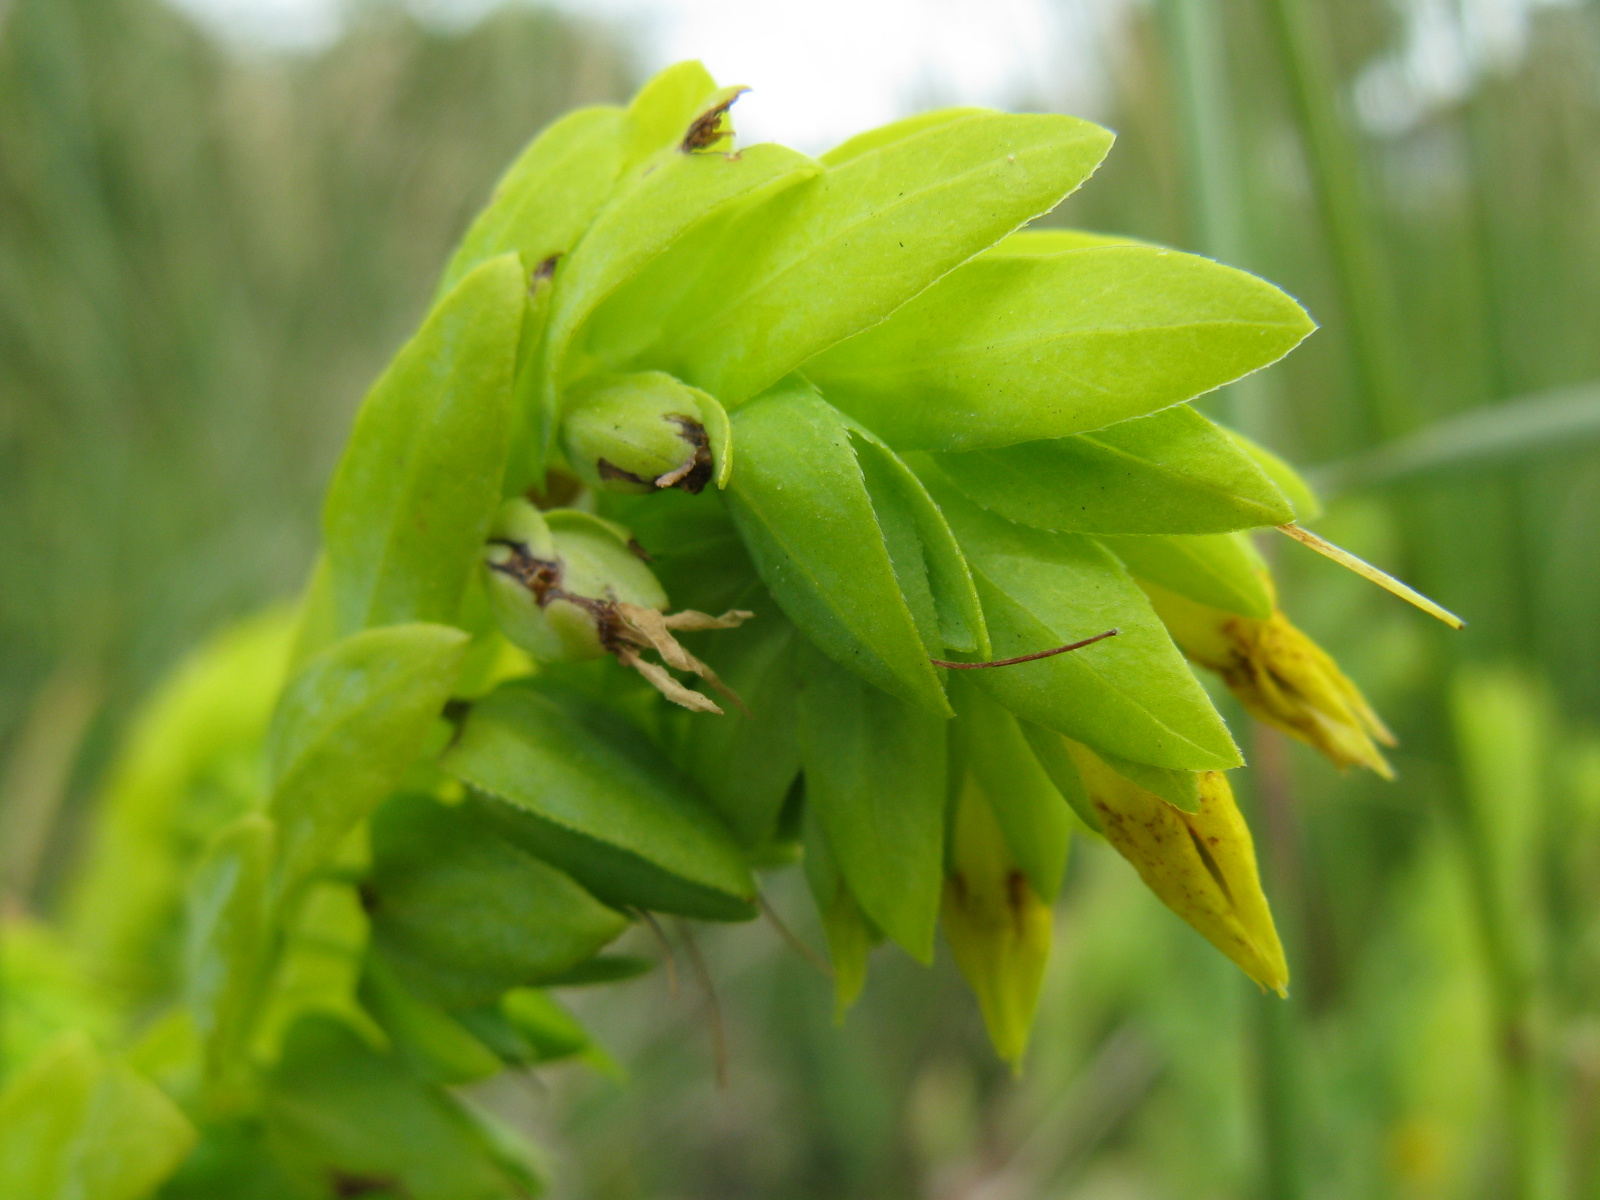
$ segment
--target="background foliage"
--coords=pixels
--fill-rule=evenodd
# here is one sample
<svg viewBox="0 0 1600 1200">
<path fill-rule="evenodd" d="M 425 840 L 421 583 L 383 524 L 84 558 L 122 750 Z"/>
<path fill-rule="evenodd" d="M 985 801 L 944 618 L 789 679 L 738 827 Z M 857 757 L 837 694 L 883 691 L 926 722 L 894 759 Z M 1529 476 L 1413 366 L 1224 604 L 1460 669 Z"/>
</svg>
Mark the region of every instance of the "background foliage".
<svg viewBox="0 0 1600 1200">
<path fill-rule="evenodd" d="M 1289 545 L 1275 551 L 1288 611 L 1347 665 L 1400 733 L 1399 784 L 1342 775 L 1273 735 L 1254 736 L 1255 826 L 1299 983 L 1287 1006 L 1260 1000 L 1112 856 L 1085 846 L 1074 856 L 1036 1043 L 1018 1080 L 996 1065 L 945 954 L 932 972 L 886 953 L 859 1008 L 835 1029 L 827 981 L 762 925 L 720 929 L 703 938 L 730 1051 L 730 1087 L 716 1088 L 708 997 L 685 972 L 675 996 L 664 973 L 575 1002 L 629 1078 L 572 1067 L 498 1081 L 482 1099 L 536 1130 L 555 1156 L 557 1193 L 576 1196 L 1600 1196 L 1600 468 L 1594 285 L 1600 263 L 1600 17 L 1593 3 L 1539 9 L 1519 52 L 1479 53 L 1462 96 L 1385 125 L 1379 83 L 1399 86 L 1423 8 L 1467 32 L 1489 6 L 1222 0 L 1136 8 L 1117 44 L 1113 156 L 1060 220 L 1215 253 L 1287 286 L 1325 327 L 1288 361 L 1215 403 L 1295 462 L 1318 464 L 1336 498 L 1319 530 L 1413 581 L 1473 621 L 1454 636 Z M 197 637 L 298 587 L 310 557 L 319 498 L 359 394 L 423 310 L 440 263 L 501 166 L 532 131 L 569 104 L 624 97 L 637 78 L 621 34 L 519 9 L 449 37 L 374 5 L 330 51 L 291 60 L 229 56 L 154 0 L 15 0 L 0 12 L 0 746 L 0 849 L 12 908 L 55 913 L 96 784 L 131 704 Z M 6 1007 L 2 1062 L 14 1070 L 68 1014 Z M 765 882 L 779 911 L 803 912 L 795 870 Z M 117 1034 L 92 993 L 69 1022 Z"/>
</svg>

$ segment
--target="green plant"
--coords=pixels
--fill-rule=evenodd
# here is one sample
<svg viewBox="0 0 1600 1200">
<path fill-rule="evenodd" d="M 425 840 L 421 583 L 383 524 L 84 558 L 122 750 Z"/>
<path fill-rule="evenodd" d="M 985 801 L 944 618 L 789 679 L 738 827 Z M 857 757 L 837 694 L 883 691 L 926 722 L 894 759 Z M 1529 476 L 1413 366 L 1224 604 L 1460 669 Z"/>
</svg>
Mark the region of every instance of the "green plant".
<svg viewBox="0 0 1600 1200">
<path fill-rule="evenodd" d="M 1384 770 L 1385 729 L 1334 663 L 1284 618 L 1247 530 L 1311 517 L 1316 502 L 1288 466 L 1185 403 L 1278 359 L 1313 328 L 1299 304 L 1254 276 L 1145 242 L 1024 227 L 1087 179 L 1111 144 L 1106 131 L 1072 118 L 944 109 L 863 134 L 815 161 L 775 145 L 733 150 L 729 90 L 688 62 L 658 75 L 627 108 L 583 108 L 551 126 L 512 166 L 445 271 L 432 313 L 368 395 L 327 497 L 323 554 L 297 614 L 264 617 L 205 651 L 150 709 L 113 780 L 103 838 L 80 891 L 79 935 L 123 981 L 123 1005 L 152 1017 L 122 1062 L 68 1039 L 17 1080 L 2 1103 L 38 1116 L 4 1127 L 4 1181 L 20 1194 L 144 1195 L 170 1173 L 164 1195 L 489 1197 L 537 1190 L 531 1151 L 447 1089 L 503 1067 L 599 1052 L 544 988 L 622 980 L 650 964 L 603 951 L 633 919 L 748 920 L 760 911 L 755 870 L 801 858 L 827 937 L 841 1011 L 864 985 L 870 948 L 886 939 L 926 962 L 940 921 L 1002 1058 L 1019 1063 L 1033 1017 L 1070 835 L 1085 828 L 1121 851 L 1160 898 L 1267 989 L 1285 990 L 1288 970 L 1225 773 L 1243 760 L 1183 656 L 1217 671 L 1249 710 L 1346 763 Z M 102 1182 L 88 1145 L 129 1147 L 126 1171 Z"/>
</svg>

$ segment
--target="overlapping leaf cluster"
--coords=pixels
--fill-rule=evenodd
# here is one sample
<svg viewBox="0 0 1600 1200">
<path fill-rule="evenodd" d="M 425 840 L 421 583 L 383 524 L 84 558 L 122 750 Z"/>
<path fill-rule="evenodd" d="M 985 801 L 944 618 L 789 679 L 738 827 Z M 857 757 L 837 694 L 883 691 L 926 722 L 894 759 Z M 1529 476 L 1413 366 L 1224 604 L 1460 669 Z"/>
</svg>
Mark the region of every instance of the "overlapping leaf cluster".
<svg viewBox="0 0 1600 1200">
<path fill-rule="evenodd" d="M 1248 707 L 1347 762 L 1383 769 L 1383 728 L 1339 670 L 1278 612 L 1269 577 L 1241 530 L 1304 518 L 1314 502 L 1286 466 L 1184 403 L 1282 356 L 1313 328 L 1296 302 L 1253 275 L 1153 245 L 1027 225 L 1085 181 L 1111 145 L 1107 131 L 1070 117 L 946 109 L 868 132 L 815 160 L 774 144 L 734 150 L 726 111 L 736 96 L 690 62 L 656 77 L 628 107 L 575 111 L 539 136 L 509 171 L 446 271 L 433 312 L 366 399 L 326 502 L 324 553 L 299 614 L 246 629 L 196 664 L 153 712 L 115 786 L 80 931 L 131 1000 L 159 1011 L 174 986 L 184 993 L 135 1051 L 204 1132 L 167 1195 L 244 1194 L 242 1179 L 282 1195 L 501 1196 L 535 1189 L 527 1150 L 445 1089 L 512 1065 L 598 1052 L 543 988 L 622 978 L 648 965 L 601 950 L 650 912 L 726 922 L 758 914 L 756 870 L 800 858 L 827 935 L 841 1007 L 855 997 L 878 941 L 930 960 L 940 924 L 1004 1057 L 1025 1047 L 1072 832 L 1087 829 L 1126 856 L 1158 896 L 1266 988 L 1284 989 L 1288 973 L 1225 772 L 1242 757 L 1184 656 L 1221 674 Z M 176 1162 L 190 1136 L 170 1104 L 141 1095 Z M 1111 631 L 1084 650 L 980 668 Z M 34 1108 L 77 1104 L 30 1076 Z"/>
</svg>

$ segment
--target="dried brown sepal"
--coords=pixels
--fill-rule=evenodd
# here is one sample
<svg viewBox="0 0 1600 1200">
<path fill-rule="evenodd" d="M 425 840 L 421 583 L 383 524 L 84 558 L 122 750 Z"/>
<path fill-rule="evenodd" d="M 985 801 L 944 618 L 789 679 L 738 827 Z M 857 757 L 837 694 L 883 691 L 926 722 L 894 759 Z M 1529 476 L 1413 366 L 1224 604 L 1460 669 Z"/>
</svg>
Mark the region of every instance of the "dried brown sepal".
<svg viewBox="0 0 1600 1200">
<path fill-rule="evenodd" d="M 706 696 L 682 685 L 663 667 L 640 657 L 635 650 L 628 646 L 621 646 L 614 652 L 619 662 L 637 671 L 666 698 L 692 711 L 705 712 L 722 715 L 724 711 Z"/>
<path fill-rule="evenodd" d="M 671 630 L 697 631 L 735 628 L 755 614 L 736 609 L 717 617 L 689 610 L 669 615 L 642 606 L 620 603 L 616 607 L 620 623 L 619 636 L 639 646 L 654 649 L 669 667 L 697 675 L 748 715 L 748 710 L 738 695 L 723 683 L 712 668 L 693 655 L 673 637 Z M 685 702 L 663 688 L 663 694 L 681 704 Z M 648 679 L 655 680 L 642 666 L 636 666 Z M 674 684 L 691 695 L 699 695 Z M 722 712 L 713 705 L 709 711 Z M 694 703 L 685 707 L 698 708 Z M 699 696 L 707 705 L 711 702 Z"/>
</svg>

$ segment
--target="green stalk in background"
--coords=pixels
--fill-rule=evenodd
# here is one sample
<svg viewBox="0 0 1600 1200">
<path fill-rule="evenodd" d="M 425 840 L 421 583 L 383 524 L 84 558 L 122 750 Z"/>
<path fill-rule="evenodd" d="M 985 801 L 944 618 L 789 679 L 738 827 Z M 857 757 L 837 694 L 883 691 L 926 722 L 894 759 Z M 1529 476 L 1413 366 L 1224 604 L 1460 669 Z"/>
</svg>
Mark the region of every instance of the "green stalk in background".
<svg viewBox="0 0 1600 1200">
<path fill-rule="evenodd" d="M 1266 0 L 1283 68 L 1288 80 L 1312 178 L 1314 194 L 1325 226 L 1354 368 L 1364 402 L 1368 437 L 1389 438 L 1411 430 L 1415 421 L 1397 315 L 1383 265 L 1376 227 L 1362 185 L 1363 173 L 1359 149 L 1340 109 L 1338 76 L 1329 54 L 1329 42 L 1311 0 Z"/>
<path fill-rule="evenodd" d="M 1218 0 L 1162 0 L 1158 12 L 1177 110 L 1182 181 L 1193 248 L 1222 261 L 1246 263 L 1250 261 L 1235 127 L 1227 81 L 1227 44 L 1224 18 Z M 1297 1200 L 1304 1195 L 1302 1078 L 1304 1051 L 1298 1002 L 1280 1003 L 1265 995 L 1251 995 L 1245 1009 L 1256 1066 L 1255 1110 L 1263 1194 L 1269 1200 Z M 1273 731 L 1255 727 L 1259 780 L 1251 824 L 1266 835 L 1262 866 L 1271 891 L 1279 900 L 1284 937 L 1292 953 L 1299 943 L 1297 917 L 1303 906 L 1292 864 L 1297 843 L 1292 774 Z M 1273 395 L 1270 383 L 1257 373 L 1229 386 L 1219 401 L 1220 415 L 1251 437 L 1269 438 Z"/>
<path fill-rule="evenodd" d="M 1268 0 L 1267 6 L 1293 99 L 1342 303 L 1350 354 L 1365 404 L 1369 436 L 1386 442 L 1415 429 L 1418 417 L 1407 372 L 1406 353 L 1389 280 L 1384 269 L 1377 224 L 1364 190 L 1360 147 L 1341 109 L 1339 76 L 1329 53 L 1329 39 L 1313 0 Z M 1476 810 L 1464 811 L 1458 797 L 1451 810 L 1467 848 L 1467 883 L 1472 895 L 1484 970 L 1494 999 L 1495 1051 L 1506 1104 L 1511 1196 L 1519 1200 L 1541 1200 L 1550 1193 L 1540 1122 L 1539 1048 L 1531 1019 L 1531 985 L 1513 929 L 1485 865 L 1486 845 L 1493 835 Z"/>
</svg>

